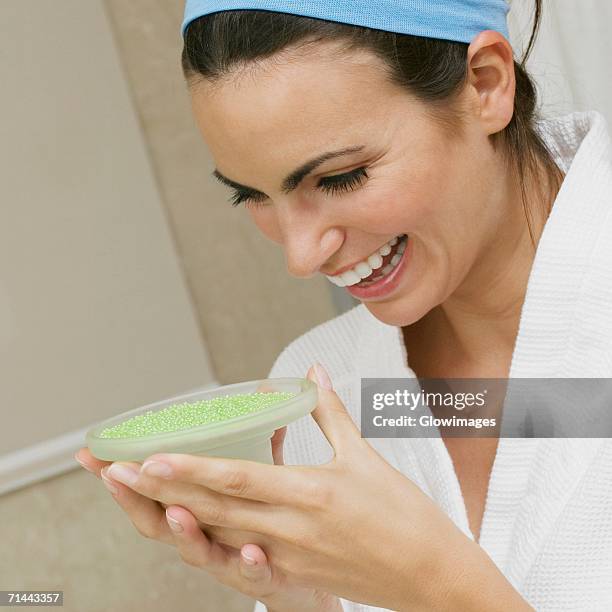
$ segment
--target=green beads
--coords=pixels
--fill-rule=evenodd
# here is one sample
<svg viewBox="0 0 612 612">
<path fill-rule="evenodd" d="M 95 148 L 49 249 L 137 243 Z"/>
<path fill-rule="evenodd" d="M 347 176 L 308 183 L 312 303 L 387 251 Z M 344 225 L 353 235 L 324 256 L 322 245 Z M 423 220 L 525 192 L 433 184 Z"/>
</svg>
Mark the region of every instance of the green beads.
<svg viewBox="0 0 612 612">
<path fill-rule="evenodd" d="M 256 393 L 229 395 L 216 397 L 209 400 L 202 400 L 190 403 L 186 402 L 171 405 L 158 411 L 149 411 L 126 420 L 112 427 L 104 429 L 99 436 L 103 438 L 127 438 L 140 437 L 181 430 L 230 419 L 260 410 L 276 403 L 284 401 L 297 394 L 290 392 L 254 392 Z"/>
</svg>

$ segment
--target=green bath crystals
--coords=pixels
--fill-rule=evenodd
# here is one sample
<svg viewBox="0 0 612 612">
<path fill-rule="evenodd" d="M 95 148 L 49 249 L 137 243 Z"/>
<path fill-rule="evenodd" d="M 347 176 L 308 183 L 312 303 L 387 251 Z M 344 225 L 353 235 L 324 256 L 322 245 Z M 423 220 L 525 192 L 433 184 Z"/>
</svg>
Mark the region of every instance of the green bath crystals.
<svg viewBox="0 0 612 612">
<path fill-rule="evenodd" d="M 176 403 L 157 411 L 150 411 L 133 417 L 101 431 L 99 438 L 128 438 L 143 437 L 182 430 L 231 419 L 264 409 L 271 405 L 287 400 L 297 394 L 292 392 L 256 392 L 221 396 L 199 401 Z"/>
<path fill-rule="evenodd" d="M 317 404 L 317 384 L 305 378 L 280 377 L 247 381 L 182 394 L 132 409 L 95 424 L 86 434 L 86 443 L 93 456 L 104 461 L 134 461 L 141 462 L 154 453 L 175 453 L 241 459 L 273 464 L 271 440 L 275 431 L 312 412 Z"/>
</svg>

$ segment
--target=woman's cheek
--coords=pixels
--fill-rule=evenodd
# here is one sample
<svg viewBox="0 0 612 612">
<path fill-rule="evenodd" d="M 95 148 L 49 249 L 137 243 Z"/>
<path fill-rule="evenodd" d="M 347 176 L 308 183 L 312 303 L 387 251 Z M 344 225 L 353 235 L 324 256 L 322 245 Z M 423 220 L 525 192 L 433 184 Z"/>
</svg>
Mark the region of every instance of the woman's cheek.
<svg viewBox="0 0 612 612">
<path fill-rule="evenodd" d="M 431 180 L 423 181 L 413 181 L 409 186 L 408 184 L 403 192 L 404 197 L 401 206 L 404 210 L 404 214 L 407 222 L 413 229 L 421 228 L 422 229 L 434 224 L 440 215 L 445 213 L 446 201 L 448 197 L 445 193 L 444 185 L 445 179 L 441 176 L 430 176 Z"/>
<path fill-rule="evenodd" d="M 270 240 L 279 244 L 282 244 L 282 237 L 277 219 L 272 206 L 268 205 L 258 207 L 248 208 L 248 211 L 253 221 L 261 233 L 265 235 Z"/>
<path fill-rule="evenodd" d="M 362 214 L 363 227 L 376 228 L 376 233 L 383 234 L 391 234 L 398 231 L 412 232 L 420 223 L 432 195 L 427 183 L 415 172 L 408 173 L 399 167 L 389 168 L 386 173 L 380 173 L 372 177 L 361 192 L 359 205 L 351 203 L 354 211 L 359 210 Z"/>
<path fill-rule="evenodd" d="M 425 225 L 427 225 L 426 221 L 434 207 L 432 194 L 426 190 L 422 192 L 412 187 L 402 189 L 389 197 L 386 206 L 386 210 L 388 217 L 392 222 L 395 229 L 411 233 Z"/>
</svg>

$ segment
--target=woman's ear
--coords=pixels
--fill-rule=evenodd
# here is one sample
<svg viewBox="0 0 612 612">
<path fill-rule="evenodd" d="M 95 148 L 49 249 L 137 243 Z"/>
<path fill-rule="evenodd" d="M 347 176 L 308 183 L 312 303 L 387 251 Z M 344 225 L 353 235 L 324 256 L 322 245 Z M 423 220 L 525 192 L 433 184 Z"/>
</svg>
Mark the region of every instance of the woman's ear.
<svg viewBox="0 0 612 612">
<path fill-rule="evenodd" d="M 474 99 L 477 106 L 477 114 L 484 131 L 488 135 L 496 133 L 504 129 L 512 118 L 514 110 L 515 79 L 513 50 L 509 42 L 501 33 L 491 30 L 487 30 L 479 33 L 469 45 L 467 57 L 467 77 L 469 85 L 472 89 Z"/>
</svg>

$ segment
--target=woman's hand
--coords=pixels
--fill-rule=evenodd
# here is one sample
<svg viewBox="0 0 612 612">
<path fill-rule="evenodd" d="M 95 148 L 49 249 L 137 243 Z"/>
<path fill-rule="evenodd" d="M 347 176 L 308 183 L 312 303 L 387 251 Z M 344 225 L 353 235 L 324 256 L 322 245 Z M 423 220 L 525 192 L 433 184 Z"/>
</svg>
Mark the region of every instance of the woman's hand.
<svg viewBox="0 0 612 612">
<path fill-rule="evenodd" d="M 438 506 L 411 481 L 385 461 L 363 438 L 338 396 L 319 377 L 319 404 L 311 414 L 334 449 L 335 456 L 328 464 L 314 466 L 270 465 L 249 461 L 167 453 L 151 455 L 139 471 L 125 472 L 116 469 L 130 465 L 118 463 L 111 467 L 109 477 L 122 482 L 144 496 L 173 506 L 171 513 L 180 521 L 188 509 L 214 539 L 238 547 L 248 542 L 259 546 L 265 553 L 281 585 L 308 588 L 368 604 L 397 610 L 414 609 L 444 609 L 449 606 L 453 590 L 464 578 L 463 562 L 467 564 L 467 571 L 472 572 L 478 545 L 467 538 Z M 169 473 L 163 476 L 149 468 L 168 467 Z M 483 552 L 477 563 L 488 563 Z M 307 376 L 316 381 L 312 367 Z"/>
<path fill-rule="evenodd" d="M 210 537 L 211 528 L 197 520 L 187 509 L 179 506 L 170 506 L 147 497 L 122 484 L 113 482 L 106 476 L 105 471 L 112 462 L 97 460 L 85 446 L 74 455 L 77 461 L 86 469 L 102 479 L 116 501 L 129 516 L 138 532 L 145 537 L 157 540 L 176 547 L 182 559 L 188 564 L 205 570 L 218 581 L 266 604 L 269 612 L 342 612 L 342 607 L 337 597 L 314 589 L 291 586 L 287 585 L 283 575 L 272 568 L 263 550 L 255 544 L 243 544 L 252 540 L 247 532 L 219 528 L 219 534 L 226 543 L 216 541 Z M 274 461 L 278 466 L 283 464 L 283 445 L 287 427 L 277 429 L 271 440 Z M 175 531 L 173 518 L 179 521 L 180 531 Z M 237 543 L 238 549 L 226 544 L 230 542 Z M 140 469 L 140 463 L 130 463 L 136 469 Z"/>
<path fill-rule="evenodd" d="M 394 610 L 486 610 L 530 609 L 483 550 L 473 541 L 466 537 L 443 511 L 411 481 L 390 465 L 363 438 L 330 384 L 319 376 L 319 402 L 312 415 L 334 450 L 334 458 L 326 464 L 313 466 L 271 465 L 249 461 L 182 454 L 161 453 L 150 456 L 139 471 L 139 464 L 114 463 L 108 475 L 148 498 L 179 507 L 176 518 L 181 521 L 186 510 L 210 529 L 215 539 L 230 542 L 247 534 L 249 539 L 234 542 L 237 548 L 249 541 L 264 550 L 273 572 L 287 588 L 300 587 Z M 313 367 L 307 377 L 314 379 Z"/>
</svg>

